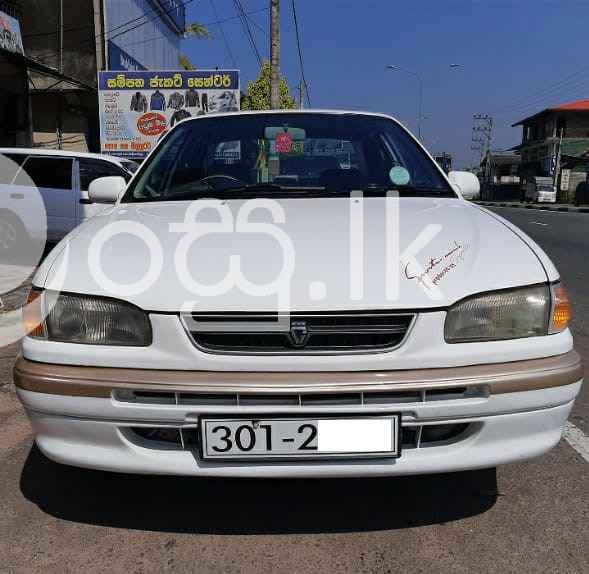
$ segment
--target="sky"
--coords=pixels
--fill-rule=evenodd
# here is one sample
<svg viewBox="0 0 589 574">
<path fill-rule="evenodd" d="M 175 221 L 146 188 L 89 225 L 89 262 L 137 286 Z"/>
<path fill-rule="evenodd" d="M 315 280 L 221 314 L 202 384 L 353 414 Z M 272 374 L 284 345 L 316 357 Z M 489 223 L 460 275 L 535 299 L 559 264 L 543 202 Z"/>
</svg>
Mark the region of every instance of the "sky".
<svg viewBox="0 0 589 574">
<path fill-rule="evenodd" d="M 473 114 L 489 114 L 494 118 L 493 149 L 506 149 L 521 142 L 521 128 L 509 127 L 516 121 L 552 105 L 579 99 L 589 99 L 589 63 L 587 59 L 589 36 L 589 0 L 296 0 L 305 72 L 313 108 L 366 110 L 391 114 L 416 133 L 418 112 L 418 80 L 409 73 L 386 70 L 386 64 L 397 65 L 420 75 L 424 86 L 423 140 L 430 152 L 451 152 L 457 167 L 469 167 L 475 156 L 471 150 Z M 257 76 L 259 68 L 255 53 L 236 14 L 235 0 L 192 0 L 187 6 L 187 21 L 207 24 L 213 36 L 209 40 L 190 39 L 183 41 L 182 49 L 197 68 L 240 68 L 242 90 Z M 300 74 L 294 29 L 291 0 L 281 0 L 282 71 L 293 89 L 298 85 Z M 262 57 L 269 57 L 268 12 L 269 0 L 240 0 L 250 19 L 251 29 Z M 460 64 L 461 68 L 450 68 L 450 64 Z M 224 44 L 222 31 L 230 48 Z M 230 19 L 220 25 L 214 22 Z"/>
</svg>

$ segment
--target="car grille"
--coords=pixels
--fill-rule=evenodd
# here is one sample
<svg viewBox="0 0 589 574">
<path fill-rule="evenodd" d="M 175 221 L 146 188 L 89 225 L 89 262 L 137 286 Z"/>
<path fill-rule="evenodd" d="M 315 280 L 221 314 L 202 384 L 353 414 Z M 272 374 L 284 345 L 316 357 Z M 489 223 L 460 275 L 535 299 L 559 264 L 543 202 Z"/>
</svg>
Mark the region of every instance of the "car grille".
<svg viewBox="0 0 589 574">
<path fill-rule="evenodd" d="M 121 432 L 132 442 L 140 446 L 157 450 L 185 450 L 194 452 L 198 451 L 198 428 L 193 425 L 182 427 L 167 426 L 153 427 L 149 426 L 121 427 Z M 424 448 L 452 444 L 465 438 L 480 427 L 480 423 L 447 423 L 423 425 L 419 424 L 402 425 L 401 429 L 402 445 L 402 450 Z"/>
<path fill-rule="evenodd" d="M 334 312 L 330 313 L 293 313 L 288 316 L 280 316 L 275 313 L 195 314 L 183 317 L 184 323 L 194 343 L 204 352 L 227 354 L 339 354 L 381 352 L 390 350 L 402 344 L 416 315 L 385 312 Z"/>
<path fill-rule="evenodd" d="M 366 406 L 377 406 L 390 405 L 391 407 L 411 403 L 428 403 L 440 401 L 486 397 L 489 389 L 482 385 L 477 386 L 414 390 L 369 391 L 361 392 L 305 393 L 212 393 L 117 390 L 114 396 L 117 401 L 143 404 L 209 407 L 242 407 L 246 406 L 257 407 L 277 406 L 282 407 Z"/>
</svg>

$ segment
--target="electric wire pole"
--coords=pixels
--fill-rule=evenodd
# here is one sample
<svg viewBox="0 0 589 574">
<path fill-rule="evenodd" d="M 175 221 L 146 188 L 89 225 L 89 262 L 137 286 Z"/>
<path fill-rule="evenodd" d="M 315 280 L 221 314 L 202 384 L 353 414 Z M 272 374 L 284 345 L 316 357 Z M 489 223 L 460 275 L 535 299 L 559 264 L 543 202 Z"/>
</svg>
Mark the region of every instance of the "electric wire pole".
<svg viewBox="0 0 589 574">
<path fill-rule="evenodd" d="M 304 85 L 304 81 L 301 76 L 301 78 L 299 84 L 299 109 L 303 109 L 304 107 L 304 89 L 305 89 Z"/>
<path fill-rule="evenodd" d="M 493 119 L 490 115 L 476 114 L 473 117 L 473 121 L 471 150 L 479 152 L 479 165 L 483 158 L 491 149 L 493 125 Z"/>
<path fill-rule="evenodd" d="M 270 0 L 271 36 L 271 72 L 270 101 L 271 109 L 280 109 L 280 9 L 279 0 Z"/>
</svg>

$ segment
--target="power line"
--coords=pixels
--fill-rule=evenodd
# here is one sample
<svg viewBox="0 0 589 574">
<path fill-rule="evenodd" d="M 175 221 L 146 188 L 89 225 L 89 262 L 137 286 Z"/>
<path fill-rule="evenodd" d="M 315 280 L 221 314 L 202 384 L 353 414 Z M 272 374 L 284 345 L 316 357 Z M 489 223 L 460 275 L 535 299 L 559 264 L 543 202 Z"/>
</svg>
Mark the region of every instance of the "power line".
<svg viewBox="0 0 589 574">
<path fill-rule="evenodd" d="M 295 0 L 292 0 L 292 11 L 295 28 L 297 48 L 301 75 L 306 94 L 309 107 L 312 107 L 309 92 L 308 85 L 305 76 L 301 45 L 299 28 L 296 7 Z"/>
<path fill-rule="evenodd" d="M 104 30 L 103 32 L 81 42 L 79 45 L 83 45 L 86 43 L 93 43 L 97 40 L 103 38 L 111 40 L 125 34 L 146 24 L 155 20 L 155 18 L 146 19 L 146 20 L 113 36 L 106 38 L 107 35 L 133 23 L 148 17 L 150 15 L 155 13 L 156 17 L 161 15 L 162 13 L 167 15 L 173 12 L 179 7 L 184 7 L 196 0 L 186 0 L 177 5 L 167 10 L 153 9 L 146 12 L 140 16 L 129 20 L 108 30 Z M 66 29 L 63 32 L 78 30 L 88 28 L 93 28 L 93 26 L 86 27 L 82 27 Z M 39 34 L 34 36 L 47 35 L 54 35 L 59 32 L 54 32 Z M 56 50 L 47 49 L 42 52 L 56 53 Z"/>
<path fill-rule="evenodd" d="M 95 36 L 94 40 L 98 39 L 102 36 L 115 31 L 144 18 L 153 13 L 161 14 L 163 10 L 159 9 L 150 9 L 140 16 L 127 21 L 104 32 Z M 59 34 L 59 30 L 54 31 L 23 35 L 23 38 L 28 38 L 48 36 Z M 93 24 L 88 25 L 63 29 L 63 32 L 77 31 L 94 28 Z M 194 1 L 195 0 L 188 0 L 168 10 L 163 11 L 163 13 L 167 15 L 174 11 L 179 7 L 182 7 Z"/>
<path fill-rule="evenodd" d="M 511 104 L 506 105 L 496 109 L 491 113 L 498 114 L 504 114 L 519 111 L 537 105 L 549 97 L 555 97 L 558 92 L 564 89 L 570 89 L 580 86 L 588 78 L 582 79 L 578 78 L 589 70 L 589 65 L 576 71 L 544 87 L 516 100 Z"/>
<path fill-rule="evenodd" d="M 268 37 L 268 31 L 251 17 L 255 12 L 244 12 L 244 14 L 249 22 L 255 26 L 259 31 L 267 37 Z M 264 11 L 268 11 L 268 8 L 265 8 Z"/>
<path fill-rule="evenodd" d="M 241 18 L 239 15 L 235 16 L 228 17 L 218 20 L 202 24 L 205 26 L 208 26 L 221 24 Z M 252 16 L 263 12 L 267 12 L 270 8 L 266 7 L 244 13 L 247 16 Z M 216 15 L 216 10 L 215 13 Z"/>
<path fill-rule="evenodd" d="M 218 27 L 225 46 L 225 48 L 234 68 L 238 67 L 237 63 L 225 34 L 224 29 L 221 23 L 217 23 Z M 213 11 L 215 17 L 218 22 L 219 18 L 214 0 L 210 0 L 211 7 Z"/>
<path fill-rule="evenodd" d="M 260 53 L 258 49 L 246 15 L 242 4 L 240 0 L 233 0 L 234 5 L 238 14 L 243 28 L 245 32 L 251 46 L 254 52 L 259 65 L 262 66 L 262 59 Z"/>
<path fill-rule="evenodd" d="M 151 18 L 132 27 L 119 33 L 109 37 L 108 39 L 111 40 L 127 33 L 145 25 L 146 24 L 155 20 L 155 18 Z M 179 5 L 164 12 L 165 14 L 169 14 L 174 11 L 179 7 L 184 7 L 189 4 L 196 0 L 186 0 Z M 157 10 L 153 11 L 150 13 L 157 12 L 159 16 L 161 11 Z M 112 32 L 112 30 L 110 30 L 104 34 Z"/>
<path fill-rule="evenodd" d="M 222 24 L 235 20 L 240 19 L 240 16 L 233 16 L 202 23 L 202 26 L 207 27 L 217 26 L 221 27 Z M 165 36 L 160 35 L 154 37 L 124 44 L 119 47 L 123 48 L 143 44 L 163 39 L 165 39 Z M 246 15 L 253 15 L 268 11 L 268 8 L 264 8 L 253 11 L 247 12 Z M 216 14 L 216 7 L 213 0 L 210 1 Z M 235 63 L 235 58 L 231 56 L 231 58 L 234 63 L 234 67 L 238 67 Z M 222 36 L 226 37 L 222 30 Z"/>
</svg>

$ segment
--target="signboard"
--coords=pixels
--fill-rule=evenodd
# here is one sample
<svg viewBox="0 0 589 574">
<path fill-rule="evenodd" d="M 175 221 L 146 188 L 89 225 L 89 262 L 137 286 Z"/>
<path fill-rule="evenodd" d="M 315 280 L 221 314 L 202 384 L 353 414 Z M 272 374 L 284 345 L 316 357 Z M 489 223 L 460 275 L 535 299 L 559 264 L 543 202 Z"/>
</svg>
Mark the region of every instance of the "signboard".
<svg viewBox="0 0 589 574">
<path fill-rule="evenodd" d="M 183 119 L 213 113 L 238 112 L 240 105 L 239 74 L 238 70 L 204 70 L 184 71 L 159 71 L 99 72 L 98 80 L 101 141 L 101 152 L 113 155 L 141 158 L 146 156 L 166 132 Z"/>
<path fill-rule="evenodd" d="M 19 54 L 24 55 L 24 51 L 19 21 L 1 11 L 0 12 L 0 49 Z"/>
<path fill-rule="evenodd" d="M 141 64 L 135 59 L 109 39 L 108 44 L 108 66 L 110 70 L 123 71 L 137 71 L 146 70 L 147 68 Z"/>
<path fill-rule="evenodd" d="M 570 180 L 571 170 L 569 169 L 563 169 L 561 172 L 561 176 L 560 189 L 563 191 L 567 191 L 569 190 Z"/>
</svg>

